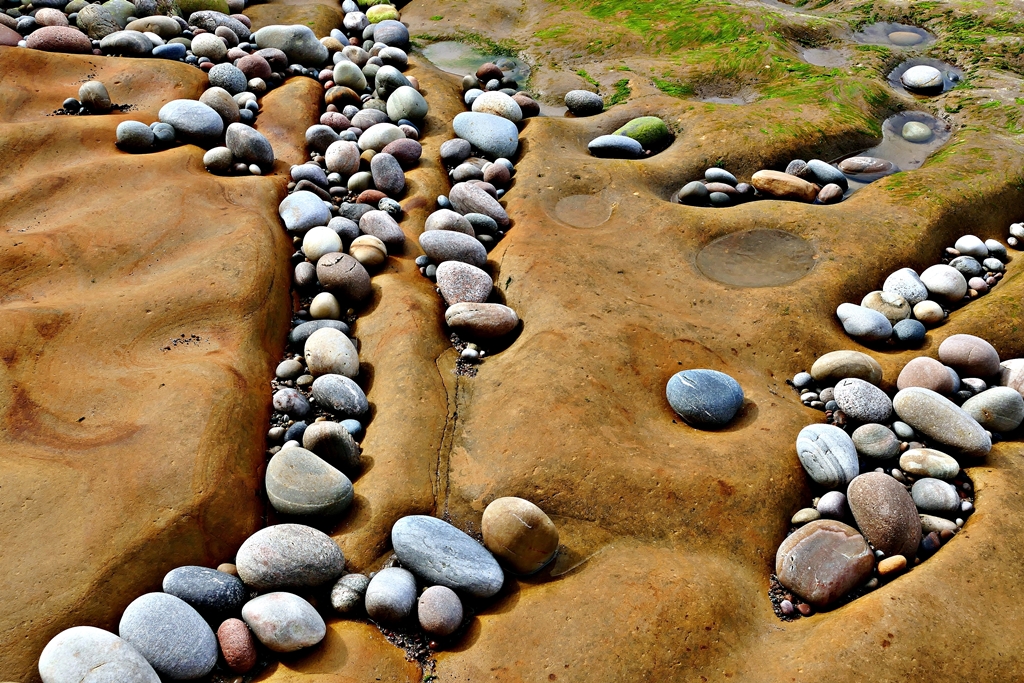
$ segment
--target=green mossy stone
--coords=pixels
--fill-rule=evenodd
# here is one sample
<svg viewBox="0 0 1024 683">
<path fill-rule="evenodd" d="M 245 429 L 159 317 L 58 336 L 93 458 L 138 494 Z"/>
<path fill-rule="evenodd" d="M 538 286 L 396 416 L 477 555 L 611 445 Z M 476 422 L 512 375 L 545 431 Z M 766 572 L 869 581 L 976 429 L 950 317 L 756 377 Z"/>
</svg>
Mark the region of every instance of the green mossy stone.
<svg viewBox="0 0 1024 683">
<path fill-rule="evenodd" d="M 117 22 L 121 29 L 125 28 L 128 22 L 128 18 L 134 16 L 136 11 L 134 4 L 125 0 L 109 0 L 101 5 L 108 10 Z"/>
<path fill-rule="evenodd" d="M 86 0 L 72 0 L 66 6 L 64 10 L 66 14 L 76 13 L 89 4 Z"/>
<path fill-rule="evenodd" d="M 657 117 L 651 116 L 646 116 L 633 119 L 612 134 L 626 136 L 637 141 L 647 150 L 660 150 L 670 145 L 674 137 L 663 120 Z"/>
<path fill-rule="evenodd" d="M 399 20 L 399 13 L 397 9 L 390 5 L 381 4 L 369 8 L 366 13 L 367 18 L 372 25 L 384 20 Z"/>
<path fill-rule="evenodd" d="M 195 12 L 208 10 L 220 12 L 226 14 L 232 14 L 225 0 L 178 0 L 177 4 L 183 17 L 186 18 Z"/>
</svg>

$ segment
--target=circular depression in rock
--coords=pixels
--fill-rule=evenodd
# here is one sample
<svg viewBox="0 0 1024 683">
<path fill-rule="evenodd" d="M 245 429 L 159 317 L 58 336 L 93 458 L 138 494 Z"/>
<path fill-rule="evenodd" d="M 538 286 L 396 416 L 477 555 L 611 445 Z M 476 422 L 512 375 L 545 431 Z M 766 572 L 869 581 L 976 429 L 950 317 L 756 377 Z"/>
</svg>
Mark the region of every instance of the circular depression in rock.
<svg viewBox="0 0 1024 683">
<path fill-rule="evenodd" d="M 879 22 L 865 26 L 861 31 L 853 33 L 853 38 L 856 42 L 864 44 L 886 45 L 905 48 L 910 47 L 920 47 L 934 42 L 935 37 L 923 29 L 913 26 L 888 22 Z"/>
<path fill-rule="evenodd" d="M 914 58 L 904 62 L 895 68 L 887 77 L 888 83 L 895 89 L 901 92 L 910 94 L 919 98 L 927 98 L 950 90 L 962 81 L 964 75 L 962 70 L 957 67 L 936 59 L 926 58 Z M 937 86 L 928 90 L 912 90 L 906 87 L 901 79 L 906 72 L 916 66 L 929 66 L 938 70 L 942 77 L 941 87 Z"/>
<path fill-rule="evenodd" d="M 558 201 L 554 209 L 554 214 L 557 219 L 578 228 L 591 228 L 599 226 L 608 220 L 611 216 L 613 205 L 598 193 L 593 195 L 574 195 L 565 197 Z"/>
<path fill-rule="evenodd" d="M 803 238 L 784 231 L 772 229 L 754 229 L 730 234 L 716 239 L 703 248 L 697 255 L 696 264 L 699 271 L 708 278 L 725 284 L 743 287 L 766 287 L 786 285 L 804 277 L 814 268 L 817 255 L 812 245 Z"/>
<path fill-rule="evenodd" d="M 439 41 L 422 48 L 421 53 L 429 61 L 443 71 L 461 76 L 468 74 L 475 74 L 480 66 L 488 62 L 493 62 L 505 71 L 511 71 L 517 81 L 522 82 L 529 77 L 530 69 L 525 62 L 505 56 L 488 54 L 470 45 L 457 41 Z"/>
</svg>

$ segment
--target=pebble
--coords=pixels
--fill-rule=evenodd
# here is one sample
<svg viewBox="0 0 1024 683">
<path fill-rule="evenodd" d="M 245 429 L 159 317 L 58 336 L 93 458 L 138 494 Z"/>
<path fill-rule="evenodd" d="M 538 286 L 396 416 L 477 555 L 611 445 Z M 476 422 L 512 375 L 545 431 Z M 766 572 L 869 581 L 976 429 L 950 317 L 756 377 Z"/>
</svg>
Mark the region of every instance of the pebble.
<svg viewBox="0 0 1024 683">
<path fill-rule="evenodd" d="M 479 598 L 491 597 L 501 589 L 504 579 L 503 572 L 494 557 L 482 546 L 463 532 L 440 519 L 421 515 L 402 517 L 392 528 L 392 545 L 402 564 L 429 583 L 443 585 Z"/>
<path fill-rule="evenodd" d="M 320 586 L 337 578 L 344 572 L 344 558 L 340 548 L 329 536 L 314 528 L 298 524 L 277 524 L 265 528 L 250 536 L 241 546 L 236 555 L 236 565 L 239 576 L 245 585 L 259 591 L 265 591 L 282 588 L 303 588 Z"/>
<path fill-rule="evenodd" d="M 400 164 L 392 155 L 381 152 L 373 156 L 370 162 L 371 172 L 376 189 L 390 196 L 398 196 L 406 189 L 405 176 Z"/>
<path fill-rule="evenodd" d="M 304 355 L 307 367 L 311 375 L 318 376 L 328 374 L 343 375 L 350 378 L 355 378 L 359 372 L 359 358 L 357 350 L 349 337 L 340 330 L 329 328 L 324 328 L 315 331 L 308 337 L 304 345 Z"/>
<path fill-rule="evenodd" d="M 811 159 L 807 164 L 804 177 L 820 186 L 824 186 L 828 184 L 833 184 L 838 185 L 844 191 L 849 188 L 848 180 L 842 171 L 835 167 L 823 161 L 816 159 Z"/>
<path fill-rule="evenodd" d="M 434 230 L 449 230 L 466 234 L 475 237 L 476 233 L 470 221 L 462 215 L 453 210 L 445 209 L 440 209 L 430 214 L 425 221 L 424 228 L 425 231 Z"/>
<path fill-rule="evenodd" d="M 800 372 L 795 375 L 792 381 L 794 386 L 798 389 L 804 389 L 810 387 L 813 383 L 814 380 L 810 373 L 806 372 Z"/>
<path fill-rule="evenodd" d="M 88 54 L 92 52 L 92 45 L 88 37 L 80 31 L 70 27 L 62 26 L 45 26 L 30 33 L 25 39 L 27 48 L 50 52 Z"/>
<path fill-rule="evenodd" d="M 422 154 L 422 146 L 418 141 L 407 138 L 392 141 L 382 149 L 382 153 L 393 155 L 403 169 L 409 169 L 416 166 Z"/>
<path fill-rule="evenodd" d="M 950 261 L 949 266 L 954 268 L 960 272 L 968 281 L 974 278 L 980 277 L 984 272 L 982 265 L 975 258 L 968 256 L 959 256 Z"/>
<path fill-rule="evenodd" d="M 425 254 L 438 264 L 447 261 L 459 261 L 478 267 L 485 266 L 487 253 L 480 241 L 466 234 L 444 230 L 424 231 L 419 237 L 419 243 Z"/>
<path fill-rule="evenodd" d="M 816 199 L 821 204 L 833 204 L 841 201 L 844 195 L 844 190 L 837 183 L 828 183 L 819 191 Z"/>
<path fill-rule="evenodd" d="M 228 125 L 225 137 L 225 145 L 231 150 L 235 161 L 250 164 L 255 164 L 263 171 L 270 171 L 274 163 L 274 153 L 270 143 L 262 134 L 250 126 L 240 123 L 233 123 Z"/>
<path fill-rule="evenodd" d="M 244 674 L 251 670 L 257 662 L 257 651 L 253 636 L 245 622 L 236 618 L 230 618 L 221 623 L 216 633 L 222 656 L 226 665 L 232 672 Z"/>
<path fill-rule="evenodd" d="M 888 396 L 880 389 L 868 382 L 854 378 L 846 378 L 837 383 L 834 390 L 835 400 L 841 409 L 847 416 L 862 422 L 883 422 L 887 420 L 892 411 L 892 404 Z"/>
<path fill-rule="evenodd" d="M 631 138 L 620 135 L 602 135 L 590 141 L 588 145 L 588 150 L 593 156 L 601 158 L 616 158 L 633 159 L 641 157 L 644 151 L 643 146 L 637 141 Z M 680 196 L 681 203 L 687 203 L 682 201 L 682 196 Z M 704 188 L 702 183 L 696 183 Z M 705 191 L 704 199 L 707 196 Z M 685 187 L 690 187 L 691 183 Z"/>
<path fill-rule="evenodd" d="M 802 465 L 812 480 L 828 489 L 845 488 L 858 473 L 859 469 L 856 448 L 851 438 L 841 429 L 832 425 L 814 424 L 802 429 L 797 438 L 796 443 L 797 454 Z"/>
<path fill-rule="evenodd" d="M 998 384 L 1012 388 L 1020 393 L 1024 394 L 1024 359 L 1011 359 L 1000 363 L 1001 367 Z"/>
<path fill-rule="evenodd" d="M 240 121 L 239 105 L 227 90 L 219 87 L 209 87 L 201 96 L 199 101 L 204 104 L 210 107 L 220 115 L 225 125 L 229 125 Z"/>
<path fill-rule="evenodd" d="M 312 227 L 327 225 L 331 218 L 330 211 L 318 196 L 308 191 L 296 191 L 287 196 L 280 204 L 279 213 L 285 224 L 287 230 L 292 233 L 303 234 Z"/>
<path fill-rule="evenodd" d="M 814 380 L 822 384 L 834 384 L 843 378 L 854 378 L 861 379 L 875 385 L 881 382 L 883 375 L 882 367 L 870 356 L 861 352 L 849 350 L 841 350 L 827 353 L 816 360 L 812 366 L 810 372 Z"/>
<path fill-rule="evenodd" d="M 849 518 L 850 513 L 846 495 L 838 491 L 829 491 L 822 495 L 818 501 L 816 508 L 821 517 L 838 520 L 843 520 Z"/>
<path fill-rule="evenodd" d="M 327 170 L 331 173 L 337 173 L 344 177 L 350 176 L 359 170 L 360 148 L 356 143 L 342 140 L 337 140 L 329 144 L 326 149 L 325 158 Z"/>
<path fill-rule="evenodd" d="M 290 388 L 285 388 L 277 391 L 273 396 L 273 405 L 275 409 L 297 419 L 303 418 L 310 413 L 311 408 L 306 398 L 299 392 Z"/>
<path fill-rule="evenodd" d="M 903 471 L 916 477 L 926 477 L 944 480 L 952 480 L 959 474 L 960 470 L 958 462 L 950 456 L 940 451 L 926 448 L 911 448 L 902 454 L 899 461 L 900 467 Z"/>
<path fill-rule="evenodd" d="M 116 129 L 116 143 L 119 148 L 131 152 L 140 152 L 149 151 L 153 146 L 155 138 L 152 129 L 144 123 L 129 120 L 120 122 Z"/>
<path fill-rule="evenodd" d="M 802 527 L 785 539 L 777 551 L 776 562 L 776 573 L 782 585 L 816 607 L 825 607 L 845 595 L 868 578 L 874 566 L 874 556 L 863 537 L 852 527 L 834 520 L 816 520 Z"/>
<path fill-rule="evenodd" d="M 633 119 L 617 130 L 613 134 L 631 138 L 639 142 L 645 150 L 659 150 L 666 147 L 672 142 L 673 136 L 664 121 L 657 117 L 651 116 L 644 116 Z"/>
<path fill-rule="evenodd" d="M 341 423 L 324 420 L 314 422 L 305 429 L 301 438 L 303 448 L 314 453 L 335 467 L 346 473 L 356 473 L 360 468 L 360 453 L 359 448 L 350 432 Z"/>
<path fill-rule="evenodd" d="M 327 374 L 313 380 L 312 393 L 318 404 L 330 409 L 343 419 L 348 418 L 360 418 L 368 412 L 369 406 L 363 390 L 352 380 L 341 375 Z"/>
<path fill-rule="evenodd" d="M 943 518 L 925 514 L 921 514 L 920 517 L 923 533 L 927 534 L 932 532 L 939 533 L 945 531 L 955 533 L 959 527 L 957 523 Z"/>
<path fill-rule="evenodd" d="M 972 335 L 964 334 L 955 334 L 944 340 L 938 348 L 938 357 L 941 362 L 951 367 L 963 376 L 985 378 L 1000 374 L 1000 361 L 998 353 L 992 345 L 983 339 Z"/>
<path fill-rule="evenodd" d="M 518 497 L 501 497 L 489 503 L 484 511 L 481 524 L 484 546 L 503 564 L 517 574 L 530 575 L 545 567 L 554 557 L 559 547 L 559 533 L 549 517 L 534 503 Z"/>
<path fill-rule="evenodd" d="M 564 100 L 565 104 L 568 109 L 574 116 L 581 117 L 593 116 L 602 112 L 604 108 L 604 103 L 600 96 L 595 93 L 584 90 L 573 90 L 566 93 Z"/>
<path fill-rule="evenodd" d="M 736 380 L 724 373 L 708 369 L 692 369 L 679 372 L 672 376 L 666 385 L 666 396 L 673 410 L 691 426 L 704 429 L 717 429 L 725 426 L 732 420 L 743 405 L 744 395 L 742 388 Z"/>
<path fill-rule="evenodd" d="M 883 314 L 865 307 L 843 302 L 837 309 L 837 314 L 847 334 L 857 339 L 868 341 L 882 341 L 890 338 L 892 334 L 892 324 Z"/>
<path fill-rule="evenodd" d="M 900 443 L 895 434 L 882 424 L 869 423 L 862 425 L 855 430 L 851 437 L 858 453 L 865 458 L 880 459 L 888 459 L 898 454 L 900 449 Z"/>
<path fill-rule="evenodd" d="M 506 228 L 509 224 L 509 218 L 505 210 L 495 198 L 477 185 L 470 183 L 459 183 L 453 186 L 449 194 L 449 200 L 455 210 L 464 215 L 476 213 L 487 216 L 496 222 L 499 227 Z"/>
<path fill-rule="evenodd" d="M 920 143 L 930 141 L 934 135 L 931 128 L 927 125 L 923 123 L 915 121 L 910 121 L 905 123 L 901 130 L 901 134 L 904 139 L 911 142 Z"/>
<path fill-rule="evenodd" d="M 317 226 L 312 228 L 304 235 L 302 243 L 302 251 L 306 258 L 314 263 L 327 253 L 340 252 L 342 248 L 342 239 L 334 230 L 327 226 Z"/>
<path fill-rule="evenodd" d="M 899 418 L 919 433 L 929 437 L 936 442 L 950 447 L 966 455 L 975 456 L 985 455 L 991 448 L 991 439 L 985 431 L 972 417 L 950 401 L 934 391 L 925 388 L 911 387 L 899 391 L 893 401 L 893 406 Z"/>
<path fill-rule="evenodd" d="M 99 81 L 92 80 L 85 83 L 80 86 L 78 94 L 78 98 L 85 107 L 91 111 L 98 113 L 106 113 L 110 111 L 112 107 L 111 99 L 107 90 L 103 83 Z"/>
<path fill-rule="evenodd" d="M 965 235 L 956 240 L 954 245 L 954 249 L 964 256 L 973 257 L 979 261 L 983 260 L 989 256 L 989 251 L 985 244 L 981 239 L 974 235 Z"/>
<path fill-rule="evenodd" d="M 910 317 L 912 313 L 912 308 L 905 298 L 900 295 L 881 291 L 875 291 L 866 295 L 862 301 L 861 306 L 878 312 L 885 316 L 889 321 L 893 325 Z"/>
<path fill-rule="evenodd" d="M 1018 428 L 1024 420 L 1024 399 L 1020 393 L 1012 388 L 999 386 L 988 389 L 973 396 L 962 404 L 962 409 L 977 421 L 981 426 L 990 431 L 999 433 L 1010 432 Z"/>
<path fill-rule="evenodd" d="M 484 271 L 472 265 L 456 261 L 446 261 L 438 265 L 436 272 L 436 280 L 438 288 L 448 305 L 452 305 L 463 302 L 480 303 L 485 302 L 493 287 L 491 277 Z"/>
<path fill-rule="evenodd" d="M 399 21 L 387 19 L 375 24 L 375 29 L 373 34 L 373 38 L 375 42 L 384 44 L 390 46 L 405 49 L 409 48 L 410 44 L 410 35 L 408 29 Z"/>
<path fill-rule="evenodd" d="M 184 566 L 175 569 L 166 574 L 162 583 L 162 590 L 166 593 L 180 598 L 202 614 L 215 616 L 228 612 L 233 612 L 240 608 L 247 596 L 242 582 L 236 577 L 217 570 L 199 566 Z"/>
<path fill-rule="evenodd" d="M 414 88 L 408 85 L 401 85 L 392 92 L 387 99 L 387 114 L 394 123 L 404 119 L 415 121 L 420 121 L 426 116 L 429 110 L 428 104 L 421 94 Z M 377 75 L 378 81 L 384 68 Z"/>
<path fill-rule="evenodd" d="M 909 268 L 903 268 L 889 275 L 883 284 L 882 291 L 890 294 L 902 296 L 912 307 L 928 298 L 928 289 L 916 272 Z"/>
<path fill-rule="evenodd" d="M 978 378 L 964 378 L 961 382 L 961 388 L 969 390 L 974 394 L 980 393 L 989 388 L 987 383 L 985 381 Z"/>
<path fill-rule="evenodd" d="M 76 626 L 60 632 L 49 641 L 40 654 L 38 668 L 43 683 L 160 683 L 160 679 L 152 667 L 136 649 L 113 633 L 91 626 Z"/>
<path fill-rule="evenodd" d="M 135 56 L 140 57 L 148 55 L 152 50 L 154 46 L 153 42 L 143 33 L 136 31 L 121 30 L 108 34 L 100 40 L 100 49 L 107 54 L 115 54 L 123 56 Z"/>
<path fill-rule="evenodd" d="M 399 250 L 404 245 L 405 235 L 398 223 L 391 215 L 384 211 L 378 210 L 371 210 L 364 213 L 359 220 L 359 228 L 363 233 L 377 237 L 390 251 Z M 396 167 L 398 162 L 394 162 Z"/>
<path fill-rule="evenodd" d="M 120 637 L 138 651 L 159 675 L 172 679 L 190 679 L 201 678 L 211 672 L 217 662 L 218 652 L 216 637 L 210 627 L 196 610 L 179 598 L 165 593 L 147 593 L 133 600 L 124 611 L 118 627 Z"/>
<path fill-rule="evenodd" d="M 934 325 L 942 322 L 945 318 L 945 312 L 939 304 L 933 301 L 927 300 L 914 305 L 913 312 L 915 318 L 919 321 L 926 325 Z"/>
<path fill-rule="evenodd" d="M 360 150 L 372 150 L 376 152 L 382 151 L 384 147 L 396 140 L 406 138 L 405 133 L 399 128 L 393 124 L 389 123 L 376 123 L 362 133 L 358 139 L 358 146 Z"/>
<path fill-rule="evenodd" d="M 443 637 L 449 636 L 457 630 L 463 621 L 463 611 L 462 604 L 457 594 L 449 588 L 442 586 L 431 586 L 425 590 L 418 600 L 417 612 L 420 625 L 428 634 Z"/>
<path fill-rule="evenodd" d="M 365 596 L 370 579 L 362 574 L 353 573 L 344 575 L 336 582 L 332 588 L 330 597 L 332 606 L 338 613 L 351 615 L 359 612 L 363 606 Z"/>
<path fill-rule="evenodd" d="M 222 61 L 226 56 L 228 48 L 224 41 L 212 33 L 205 33 L 196 36 L 191 39 L 191 50 L 196 57 L 204 57 L 214 62 Z"/>
<path fill-rule="evenodd" d="M 452 124 L 456 135 L 470 142 L 472 146 L 479 150 L 489 158 L 513 158 L 518 150 L 518 130 L 513 122 L 505 118 L 491 114 L 476 112 L 463 112 L 455 116 Z"/>
<path fill-rule="evenodd" d="M 337 329 L 347 334 L 349 330 L 348 326 L 343 322 L 334 320 L 319 320 L 302 323 L 291 330 L 288 336 L 288 342 L 292 345 L 303 349 L 305 342 L 312 333 L 319 329 L 328 328 Z"/>
<path fill-rule="evenodd" d="M 336 85 L 347 87 L 360 94 L 367 86 L 367 80 L 360 67 L 352 61 L 343 60 L 334 65 L 332 75 L 332 79 Z"/>
<path fill-rule="evenodd" d="M 946 367 L 942 363 L 932 358 L 923 356 L 915 358 L 908 362 L 901 371 L 897 379 L 897 389 L 903 389 L 914 387 L 925 388 L 938 393 L 948 395 L 953 393 L 954 389 L 953 378 Z"/>
<path fill-rule="evenodd" d="M 984 244 L 988 250 L 990 258 L 991 256 L 1002 262 L 1006 262 L 1008 259 L 1008 253 L 1006 247 L 997 240 L 990 239 L 985 241 Z"/>
<path fill-rule="evenodd" d="M 763 170 L 755 172 L 751 179 L 751 185 L 759 192 L 770 197 L 781 199 L 789 199 L 811 203 L 818 197 L 819 188 L 814 184 L 790 174 L 769 170 Z"/>
<path fill-rule="evenodd" d="M 802 508 L 795 513 L 791 519 L 791 523 L 794 525 L 802 525 L 821 518 L 819 511 L 813 508 Z"/>
<path fill-rule="evenodd" d="M 224 124 L 219 114 L 207 105 L 195 100 L 179 99 L 170 101 L 159 110 L 158 117 L 160 122 L 170 124 L 175 130 L 177 135 L 187 140 L 199 143 L 216 143 L 224 132 Z"/>
<path fill-rule="evenodd" d="M 350 255 L 358 261 L 365 267 L 375 267 L 384 263 L 387 259 L 387 248 L 383 241 L 372 235 L 361 235 L 353 240 L 349 248 Z"/>
<path fill-rule="evenodd" d="M 369 274 L 360 262 L 348 254 L 332 253 L 323 256 L 317 261 L 316 272 L 317 278 L 322 287 L 334 294 L 346 302 L 359 303 L 369 298 L 372 293 Z"/>
<path fill-rule="evenodd" d="M 963 275 L 953 267 L 942 264 L 936 264 L 925 270 L 921 275 L 921 280 L 925 285 L 930 293 L 942 298 L 947 301 L 955 303 L 961 300 L 967 292 L 967 282 Z"/>
<path fill-rule="evenodd" d="M 907 560 L 905 556 L 901 555 L 895 555 L 884 559 L 879 562 L 877 567 L 879 576 L 885 577 L 899 573 L 905 570 L 907 566 Z"/>
<path fill-rule="evenodd" d="M 449 165 L 456 165 L 467 159 L 471 154 L 471 146 L 469 142 L 460 138 L 456 138 L 443 142 L 439 151 L 442 162 Z"/>
<path fill-rule="evenodd" d="M 269 501 L 276 511 L 282 514 L 301 516 L 330 516 L 342 514 L 350 506 L 354 494 L 351 482 L 344 474 L 308 450 L 297 446 L 280 451 L 272 457 L 266 469 L 265 486 Z"/>
<path fill-rule="evenodd" d="M 893 327 L 893 337 L 900 343 L 910 346 L 915 346 L 920 344 L 925 340 L 926 330 L 924 324 L 917 320 L 908 319 L 897 322 Z"/>
<path fill-rule="evenodd" d="M 486 92 L 476 98 L 473 102 L 471 109 L 474 112 L 492 114 L 506 119 L 515 123 L 521 121 L 523 117 L 521 108 L 512 97 L 500 91 Z"/>
<path fill-rule="evenodd" d="M 858 476 L 850 483 L 847 493 L 850 508 L 859 529 L 870 544 L 887 556 L 903 555 L 913 557 L 921 540 L 921 526 L 914 500 L 903 485 L 887 474 L 879 472 L 868 472 Z"/>
<path fill-rule="evenodd" d="M 328 292 L 320 292 L 314 297 L 309 306 L 309 313 L 312 318 L 317 319 L 338 319 L 341 315 L 341 305 L 337 298 L 332 294 Z"/>
<path fill-rule="evenodd" d="M 956 490 L 950 483 L 934 478 L 923 478 L 916 481 L 912 486 L 911 493 L 914 502 L 919 510 L 926 513 L 952 513 L 960 510 L 960 500 Z"/>
<path fill-rule="evenodd" d="M 518 326 L 519 318 L 513 309 L 500 304 L 462 302 L 449 307 L 445 313 L 446 324 L 454 331 L 460 334 L 479 339 L 491 339 L 503 336 L 513 331 Z"/>
<path fill-rule="evenodd" d="M 250 600 L 242 607 L 242 618 L 259 641 L 271 651 L 283 653 L 296 651 L 320 643 L 326 635 L 326 625 L 323 619 L 309 602 L 294 594 L 285 592 L 272 592 Z"/>
<path fill-rule="evenodd" d="M 370 579 L 365 592 L 365 609 L 371 619 L 389 624 L 401 622 L 411 614 L 416 601 L 416 583 L 413 574 L 404 568 L 388 567 L 378 572 Z"/>
<path fill-rule="evenodd" d="M 900 80 L 907 89 L 913 92 L 930 93 L 942 89 L 944 83 L 942 73 L 934 67 L 925 65 L 917 65 L 908 69 L 900 76 Z"/>
<path fill-rule="evenodd" d="M 293 64 L 298 63 L 307 66 L 317 66 L 327 61 L 329 54 L 328 49 L 319 42 L 313 32 L 308 26 L 300 25 L 272 25 L 261 28 L 254 33 L 255 41 L 262 49 L 269 48 L 275 48 L 285 53 L 289 62 Z"/>
</svg>

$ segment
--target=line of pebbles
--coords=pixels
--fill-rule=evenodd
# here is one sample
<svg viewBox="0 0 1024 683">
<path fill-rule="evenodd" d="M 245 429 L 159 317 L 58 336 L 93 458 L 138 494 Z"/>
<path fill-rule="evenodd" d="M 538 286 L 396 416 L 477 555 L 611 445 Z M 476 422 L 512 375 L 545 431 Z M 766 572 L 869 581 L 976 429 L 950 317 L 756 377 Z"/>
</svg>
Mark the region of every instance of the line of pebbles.
<svg viewBox="0 0 1024 683">
<path fill-rule="evenodd" d="M 1002 280 L 1009 257 L 1006 246 L 994 239 L 983 241 L 975 235 L 964 235 L 942 253 L 940 263 L 930 266 L 920 274 L 910 268 L 899 269 L 887 277 L 880 290 L 871 292 L 864 297 L 860 304 L 844 303 L 838 307 L 836 313 L 847 334 L 858 341 L 879 343 L 891 340 L 900 346 L 918 346 L 925 340 L 926 326 L 933 327 L 943 322 L 952 311 L 985 294 Z"/>
<path fill-rule="evenodd" d="M 278 654 L 315 646 L 325 638 L 327 604 L 337 616 L 367 618 L 426 665 L 422 642 L 439 648 L 456 641 L 474 612 L 484 608 L 505 584 L 505 574 L 533 575 L 551 562 L 559 547 L 557 528 L 539 507 L 521 498 L 497 498 L 486 507 L 481 520 L 482 543 L 443 520 L 416 514 L 396 521 L 391 535 L 394 554 L 376 574 L 347 573 L 339 544 L 314 526 L 335 522 L 351 507 L 361 456 L 357 440 L 363 433 L 370 408 L 359 380 L 358 342 L 349 336 L 357 308 L 370 298 L 370 269 L 381 264 L 405 240 L 396 220 L 402 212 L 396 198 L 405 191 L 404 169 L 415 166 L 422 150 L 417 140 L 427 107 L 415 81 L 400 74 L 407 62 L 408 32 L 392 6 L 374 6 L 367 12 L 388 18 L 373 24 L 352 0 L 345 1 L 347 35 L 339 30 L 319 42 L 335 65 L 314 74 L 325 86 L 325 110 L 320 123 L 306 131 L 312 161 L 291 168 L 290 192 L 280 205 L 281 218 L 295 242 L 295 291 L 303 308 L 296 312 L 287 342 L 298 351 L 281 361 L 272 384 L 274 412 L 268 438 L 272 444 L 265 482 L 268 500 L 282 522 L 253 533 L 240 547 L 233 562 L 216 567 L 186 566 L 172 570 L 163 579 L 163 591 L 140 596 L 125 609 L 116 634 L 89 626 L 75 626 L 56 635 L 40 654 L 39 669 L 44 683 L 96 682 L 157 683 L 162 680 L 246 681 Z"/>
</svg>

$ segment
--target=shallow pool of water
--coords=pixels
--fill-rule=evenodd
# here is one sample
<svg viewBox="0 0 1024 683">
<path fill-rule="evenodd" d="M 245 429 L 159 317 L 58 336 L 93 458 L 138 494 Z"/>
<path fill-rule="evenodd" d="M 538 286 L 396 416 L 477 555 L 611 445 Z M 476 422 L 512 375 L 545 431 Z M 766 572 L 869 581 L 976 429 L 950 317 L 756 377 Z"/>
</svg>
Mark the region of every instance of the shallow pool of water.
<svg viewBox="0 0 1024 683">
<path fill-rule="evenodd" d="M 555 206 L 554 215 L 558 220 L 578 228 L 593 228 L 605 223 L 611 216 L 614 205 L 600 194 L 591 195 L 575 195 L 562 198 Z"/>
<path fill-rule="evenodd" d="M 864 27 L 861 31 L 854 33 L 852 37 L 857 42 L 865 44 L 885 45 L 903 48 L 916 48 L 925 46 L 935 41 L 935 36 L 920 28 L 913 26 L 888 22 L 878 22 Z"/>
<path fill-rule="evenodd" d="M 475 74 L 478 68 L 484 63 L 493 62 L 505 71 L 511 71 L 518 82 L 522 83 L 529 77 L 530 69 L 526 63 L 520 60 L 501 55 L 488 54 L 471 45 L 457 41 L 441 41 L 428 45 L 422 49 L 421 54 L 429 61 L 443 71 L 461 76 L 471 73 Z"/>
<path fill-rule="evenodd" d="M 849 56 L 846 50 L 842 49 L 816 48 L 808 48 L 801 51 L 800 55 L 803 61 L 813 65 L 825 67 L 842 67 L 847 65 L 849 60 Z"/>
<path fill-rule="evenodd" d="M 928 156 L 946 144 L 952 135 L 949 125 L 923 112 L 909 111 L 891 116 L 883 122 L 882 128 L 883 140 L 879 145 L 851 156 L 877 157 L 892 162 L 902 171 L 914 170 L 922 166 Z M 919 142 L 912 142 L 903 137 L 902 132 L 906 124 L 911 122 L 920 123 L 928 127 L 932 134 L 930 139 Z M 846 174 L 850 184 L 850 192 L 855 191 L 878 179 L 878 177 L 867 177 L 860 179 L 853 175 Z"/>
<path fill-rule="evenodd" d="M 725 284 L 743 287 L 765 287 L 786 285 L 806 276 L 814 267 L 817 255 L 812 245 L 805 239 L 787 232 L 771 229 L 755 229 L 731 234 L 717 239 L 706 246 L 697 254 L 696 263 L 698 270 L 708 278 Z"/>
</svg>

